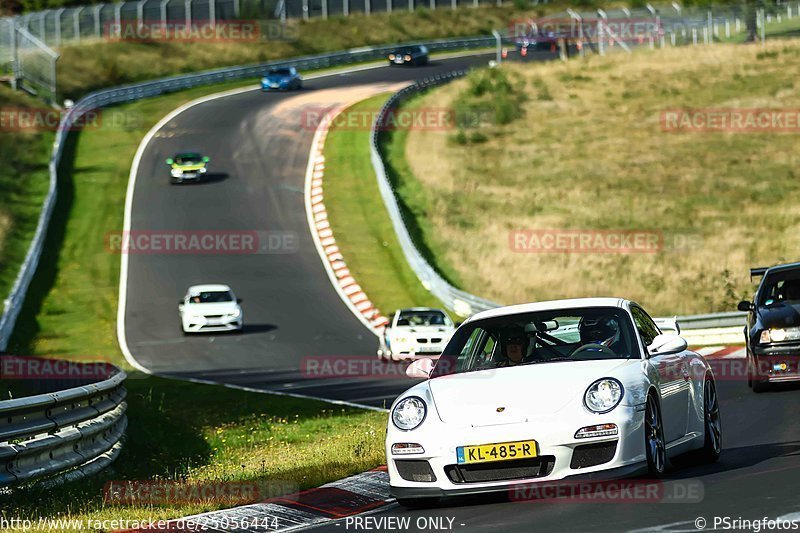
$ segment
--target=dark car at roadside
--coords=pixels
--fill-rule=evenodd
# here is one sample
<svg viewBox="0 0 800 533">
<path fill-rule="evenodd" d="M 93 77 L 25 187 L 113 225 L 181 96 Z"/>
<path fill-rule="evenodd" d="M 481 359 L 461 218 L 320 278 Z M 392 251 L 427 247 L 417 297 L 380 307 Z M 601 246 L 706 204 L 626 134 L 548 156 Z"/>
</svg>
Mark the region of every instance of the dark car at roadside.
<svg viewBox="0 0 800 533">
<path fill-rule="evenodd" d="M 413 66 L 427 65 L 429 62 L 429 53 L 427 47 L 422 45 L 409 46 L 399 47 L 388 54 L 387 58 L 390 66 L 400 66 L 404 65 Z"/>
<path fill-rule="evenodd" d="M 792 381 L 800 381 L 800 262 L 769 267 L 751 269 L 751 277 L 763 277 L 752 301 L 741 301 L 738 306 L 739 310 L 749 312 L 745 333 L 747 348 L 747 369 L 748 385 L 756 392 L 762 392 L 772 383 Z"/>
</svg>

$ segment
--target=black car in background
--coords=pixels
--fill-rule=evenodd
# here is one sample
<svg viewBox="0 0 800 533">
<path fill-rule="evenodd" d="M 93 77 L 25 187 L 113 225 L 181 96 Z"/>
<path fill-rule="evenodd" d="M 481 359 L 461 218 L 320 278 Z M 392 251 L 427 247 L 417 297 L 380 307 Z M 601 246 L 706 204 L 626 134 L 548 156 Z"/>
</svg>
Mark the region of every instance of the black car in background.
<svg viewBox="0 0 800 533">
<path fill-rule="evenodd" d="M 406 46 L 398 48 L 388 54 L 389 66 L 400 65 L 409 65 L 413 66 L 426 65 L 429 63 L 429 53 L 427 47 L 423 45 L 416 45 L 412 46 Z"/>
<path fill-rule="evenodd" d="M 764 268 L 751 268 L 751 278 L 761 276 L 762 280 L 756 292 L 753 302 L 743 301 L 738 304 L 738 310 L 750 312 L 745 332 L 747 347 L 747 362 L 748 384 L 756 392 L 761 392 L 766 389 L 769 383 L 792 381 L 800 381 L 800 263 L 793 263 Z"/>
</svg>

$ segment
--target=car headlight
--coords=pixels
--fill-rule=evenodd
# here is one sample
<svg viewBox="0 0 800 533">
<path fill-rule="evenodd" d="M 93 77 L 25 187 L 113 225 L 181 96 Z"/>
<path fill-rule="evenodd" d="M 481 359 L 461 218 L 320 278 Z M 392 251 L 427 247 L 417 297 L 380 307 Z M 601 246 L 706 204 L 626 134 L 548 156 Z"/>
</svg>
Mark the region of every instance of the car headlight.
<svg viewBox="0 0 800 533">
<path fill-rule="evenodd" d="M 200 174 L 201 173 L 205 173 L 207 172 L 207 168 L 205 167 L 203 167 L 199 169 Z"/>
<path fill-rule="evenodd" d="M 241 316 L 241 309 L 239 308 L 236 309 L 230 313 L 230 316 L 234 318 L 239 318 L 237 317 Z"/>
<path fill-rule="evenodd" d="M 389 60 L 393 60 L 395 59 L 395 55 L 394 54 L 390 54 L 388 57 Z"/>
<path fill-rule="evenodd" d="M 394 425 L 399 429 L 405 431 L 409 431 L 414 429 L 420 425 L 426 417 L 427 409 L 425 402 L 419 397 L 412 396 L 403 399 L 396 405 L 392 411 L 391 418 Z"/>
<path fill-rule="evenodd" d="M 624 392 L 624 388 L 619 380 L 612 378 L 603 378 L 592 383 L 587 389 L 584 396 L 584 402 L 587 408 L 591 411 L 599 414 L 606 413 L 614 409 L 620 402 Z"/>
<path fill-rule="evenodd" d="M 404 58 L 405 61 L 409 61 L 411 60 L 411 56 L 410 55 L 406 55 Z"/>
<path fill-rule="evenodd" d="M 183 172 L 181 169 L 177 168 L 173 168 L 171 171 L 171 175 L 177 177 L 177 176 L 181 176 Z"/>
<path fill-rule="evenodd" d="M 787 327 L 785 328 L 777 328 L 765 330 L 761 332 L 759 342 L 762 344 L 766 344 L 772 342 L 795 341 L 800 340 L 800 327 Z"/>
</svg>

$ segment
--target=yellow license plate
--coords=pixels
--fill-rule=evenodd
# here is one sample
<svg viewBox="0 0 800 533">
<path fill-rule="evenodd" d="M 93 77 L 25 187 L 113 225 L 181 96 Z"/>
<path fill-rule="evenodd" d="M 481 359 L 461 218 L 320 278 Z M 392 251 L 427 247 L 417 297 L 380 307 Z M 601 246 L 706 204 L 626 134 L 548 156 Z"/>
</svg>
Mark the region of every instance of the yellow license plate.
<svg viewBox="0 0 800 533">
<path fill-rule="evenodd" d="M 521 441 L 471 446 L 467 446 L 457 447 L 457 462 L 460 464 L 479 463 L 529 458 L 537 457 L 537 443 L 533 440 L 526 441 Z"/>
</svg>

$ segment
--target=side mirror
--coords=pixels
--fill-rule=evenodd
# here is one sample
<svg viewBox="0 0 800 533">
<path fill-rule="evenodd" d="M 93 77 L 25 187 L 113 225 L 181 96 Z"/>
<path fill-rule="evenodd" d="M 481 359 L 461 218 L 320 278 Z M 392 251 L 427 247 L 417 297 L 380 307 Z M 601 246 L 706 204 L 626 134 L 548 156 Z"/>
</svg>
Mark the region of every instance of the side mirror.
<svg viewBox="0 0 800 533">
<path fill-rule="evenodd" d="M 649 355 L 653 356 L 658 355 L 665 355 L 679 353 L 687 349 L 688 345 L 687 341 L 682 337 L 678 335 L 668 334 L 662 334 L 655 337 L 652 343 L 647 347 Z"/>
<path fill-rule="evenodd" d="M 172 165 L 174 162 L 175 161 L 171 158 L 169 158 L 165 160 L 167 165 Z"/>
<path fill-rule="evenodd" d="M 210 160 L 210 158 L 206 156 L 205 155 L 202 159 L 202 160 L 204 163 L 208 163 Z"/>
<path fill-rule="evenodd" d="M 417 359 L 406 368 L 406 375 L 411 378 L 428 378 L 433 370 L 434 364 L 432 360 L 426 357 L 426 358 Z"/>
<path fill-rule="evenodd" d="M 752 302 L 746 301 L 742 301 L 738 303 L 737 309 L 740 311 L 748 312 L 753 310 L 754 308 Z"/>
</svg>

